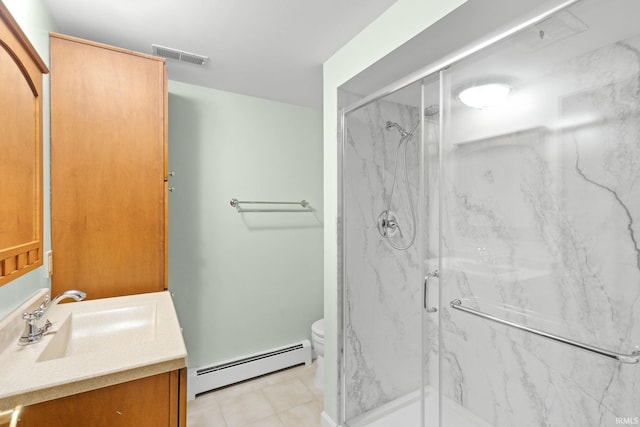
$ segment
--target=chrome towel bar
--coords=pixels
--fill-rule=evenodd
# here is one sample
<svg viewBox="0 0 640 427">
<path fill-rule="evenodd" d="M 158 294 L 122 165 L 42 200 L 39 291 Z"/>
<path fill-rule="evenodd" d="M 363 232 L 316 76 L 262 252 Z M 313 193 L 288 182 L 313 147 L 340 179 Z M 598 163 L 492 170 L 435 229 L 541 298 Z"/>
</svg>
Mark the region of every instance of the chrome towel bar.
<svg viewBox="0 0 640 427">
<path fill-rule="evenodd" d="M 230 202 L 231 206 L 236 208 L 237 212 L 243 213 L 246 212 L 313 212 L 313 208 L 311 208 L 308 202 L 304 200 L 297 202 L 266 201 L 240 201 L 234 198 Z M 279 205 L 299 205 L 303 208 L 299 209 L 278 208 L 278 209 L 273 208 L 261 209 L 247 209 L 240 206 L 242 204 L 256 204 Z"/>
<path fill-rule="evenodd" d="M 450 302 L 451 308 L 458 310 L 489 320 L 525 331 L 559 342 L 578 348 L 592 352 L 602 356 L 617 360 L 623 363 L 632 364 L 637 364 L 640 360 L 640 349 L 636 349 L 629 354 L 618 353 L 576 341 L 553 334 L 513 322 L 502 319 L 489 314 L 484 313 L 475 309 L 463 306 L 461 299 L 455 299 Z"/>
</svg>

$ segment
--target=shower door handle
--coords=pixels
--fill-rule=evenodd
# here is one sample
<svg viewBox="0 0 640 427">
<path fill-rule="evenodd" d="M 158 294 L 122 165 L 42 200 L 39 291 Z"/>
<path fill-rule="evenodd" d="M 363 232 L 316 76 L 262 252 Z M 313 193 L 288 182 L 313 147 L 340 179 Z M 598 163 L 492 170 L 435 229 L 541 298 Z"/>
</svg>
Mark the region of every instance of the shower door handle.
<svg viewBox="0 0 640 427">
<path fill-rule="evenodd" d="M 439 310 L 435 307 L 429 307 L 428 300 L 428 291 L 429 293 L 428 284 L 430 278 L 439 278 L 439 271 L 440 270 L 436 269 L 426 275 L 424 280 L 423 291 L 423 306 L 425 310 L 429 313 L 434 313 Z"/>
</svg>

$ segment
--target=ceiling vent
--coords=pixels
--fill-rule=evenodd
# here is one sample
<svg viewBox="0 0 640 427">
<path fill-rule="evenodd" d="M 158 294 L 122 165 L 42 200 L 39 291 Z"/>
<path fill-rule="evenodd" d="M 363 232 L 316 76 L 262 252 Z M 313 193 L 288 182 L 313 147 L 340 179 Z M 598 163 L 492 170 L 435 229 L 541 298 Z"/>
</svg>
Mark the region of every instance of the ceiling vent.
<svg viewBox="0 0 640 427">
<path fill-rule="evenodd" d="M 152 44 L 152 51 L 154 55 L 177 61 L 182 62 L 203 66 L 208 62 L 208 57 L 179 50 Z"/>
<path fill-rule="evenodd" d="M 521 48 L 524 52 L 531 53 L 547 47 L 557 42 L 585 31 L 589 28 L 587 25 L 574 15 L 567 11 L 562 11 L 519 32 L 514 38 L 515 45 Z"/>
</svg>

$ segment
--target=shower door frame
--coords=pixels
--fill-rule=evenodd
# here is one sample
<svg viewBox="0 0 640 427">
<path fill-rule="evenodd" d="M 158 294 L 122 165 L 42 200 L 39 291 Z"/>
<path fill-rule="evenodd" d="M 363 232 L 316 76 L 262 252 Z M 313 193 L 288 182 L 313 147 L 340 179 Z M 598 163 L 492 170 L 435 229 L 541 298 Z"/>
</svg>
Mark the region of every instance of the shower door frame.
<svg viewBox="0 0 640 427">
<path fill-rule="evenodd" d="M 339 229 L 341 245 L 339 245 L 339 259 L 343 260 L 339 265 L 340 309 L 338 323 L 338 341 L 342 355 L 338 359 L 339 365 L 338 369 L 339 377 L 338 385 L 339 389 L 339 421 L 338 426 L 347 426 L 346 383 L 345 379 L 346 337 L 344 333 L 345 319 L 346 285 L 347 281 L 346 276 L 346 246 L 345 231 L 346 217 L 345 208 L 348 202 L 345 189 L 346 164 L 345 159 L 346 155 L 347 115 L 368 104 L 346 111 L 342 110 L 339 115 L 339 138 L 340 142 L 338 166 L 339 174 L 338 187 L 340 204 L 339 211 Z M 425 190 L 424 173 L 424 114 L 420 114 L 420 120 L 416 128 L 419 132 L 418 153 L 420 160 L 418 166 L 418 181 L 416 210 L 416 235 L 414 244 L 421 260 L 423 243 L 420 238 L 423 234 L 424 205 L 423 196 Z M 424 78 L 406 85 L 419 84 L 416 89 L 419 93 L 420 104 L 418 108 L 420 112 L 424 111 L 425 106 L 424 95 L 424 80 L 433 76 L 428 76 Z M 420 310 L 420 329 L 424 323 L 425 310 Z M 416 278 L 425 277 L 423 264 L 421 266 Z M 422 289 L 423 280 L 416 280 L 415 285 L 416 289 Z M 424 379 L 421 374 L 419 388 L 424 391 Z M 422 394 L 421 396 L 421 418 L 424 414 Z M 421 355 L 423 354 L 422 341 L 419 346 Z M 421 294 L 420 302 L 424 300 L 425 295 Z M 381 100 L 385 96 L 371 101 Z M 422 419 L 420 425 L 425 425 Z M 425 336 L 421 331 L 421 337 Z M 421 367 L 421 372 L 425 371 Z"/>
<path fill-rule="evenodd" d="M 422 80 L 438 74 L 440 85 L 440 105 L 441 111 L 439 122 L 438 186 L 441 187 L 442 171 L 442 134 L 443 116 L 442 112 L 443 100 L 443 72 L 449 67 L 499 42 L 528 27 L 544 20 L 558 12 L 571 6 L 581 0 L 567 0 L 541 13 L 525 16 L 520 23 L 504 31 L 486 36 L 471 46 L 455 52 L 383 88 L 340 110 L 338 116 L 339 133 L 338 142 L 338 198 L 340 205 L 337 213 L 339 221 L 338 272 L 339 311 L 337 322 L 338 343 L 340 347 L 338 351 L 338 406 L 339 426 L 346 425 L 346 415 L 345 346 L 344 321 L 346 297 L 345 292 L 346 287 L 345 230 L 345 208 L 347 201 L 345 195 L 345 155 L 347 115 L 371 103 L 375 102 Z M 419 116 L 421 121 L 420 144 L 420 174 L 418 211 L 419 225 L 417 232 L 422 230 L 425 217 L 422 195 L 425 189 L 424 148 L 424 113 Z M 424 346 L 421 344 L 421 385 L 420 426 L 424 427 L 426 422 L 424 397 L 425 389 L 424 379 L 425 375 Z M 438 188 L 438 228 L 441 231 L 442 219 L 442 190 Z M 421 274 L 425 281 L 429 272 L 425 272 L 422 243 L 420 243 Z M 438 317 L 445 303 L 441 299 L 442 292 L 438 292 Z M 424 83 L 421 83 L 421 112 L 424 112 Z M 423 328 L 425 315 L 432 314 L 424 306 L 421 316 L 423 320 L 419 327 Z M 437 425 L 441 425 L 442 406 L 439 398 L 439 405 Z M 441 269 L 441 239 L 439 239 L 438 268 Z M 428 289 L 425 283 L 423 300 Z M 439 346 L 441 346 L 441 335 L 438 331 Z M 441 375 L 439 366 L 437 376 Z M 440 279 L 437 288 L 441 288 Z M 420 282 L 417 286 L 424 286 Z"/>
</svg>

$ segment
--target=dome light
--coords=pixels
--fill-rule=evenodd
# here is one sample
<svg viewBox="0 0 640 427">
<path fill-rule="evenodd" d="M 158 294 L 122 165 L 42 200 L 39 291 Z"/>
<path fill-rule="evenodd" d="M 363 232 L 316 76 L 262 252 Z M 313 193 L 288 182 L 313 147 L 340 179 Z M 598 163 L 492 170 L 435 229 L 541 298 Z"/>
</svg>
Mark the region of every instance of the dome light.
<svg viewBox="0 0 640 427">
<path fill-rule="evenodd" d="M 511 91 L 511 87 L 504 83 L 498 83 L 494 82 L 470 86 L 459 91 L 457 96 L 459 100 L 467 106 L 474 108 L 481 109 L 497 105 L 506 99 Z"/>
</svg>

